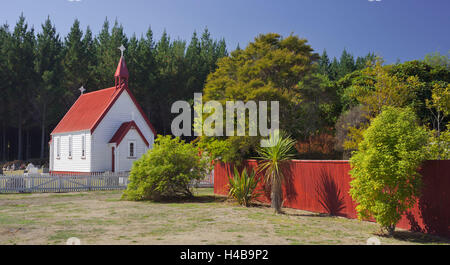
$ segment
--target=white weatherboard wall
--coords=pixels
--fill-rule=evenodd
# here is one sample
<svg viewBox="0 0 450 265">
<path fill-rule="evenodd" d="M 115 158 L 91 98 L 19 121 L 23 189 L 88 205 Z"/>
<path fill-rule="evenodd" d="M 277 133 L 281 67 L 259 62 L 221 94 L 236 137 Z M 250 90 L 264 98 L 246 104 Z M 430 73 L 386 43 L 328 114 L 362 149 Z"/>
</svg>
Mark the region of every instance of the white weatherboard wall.
<svg viewBox="0 0 450 265">
<path fill-rule="evenodd" d="M 81 172 L 91 172 L 91 136 L 89 131 L 81 131 L 79 132 L 72 132 L 56 134 L 52 135 L 52 156 L 51 154 L 52 162 L 52 171 L 58 171 Z M 82 134 L 86 137 L 86 143 L 85 157 L 82 157 Z M 69 158 L 69 136 L 73 137 L 72 138 L 72 156 L 73 157 Z M 57 157 L 57 142 L 60 138 L 60 158 Z"/>
<path fill-rule="evenodd" d="M 136 129 L 131 129 L 122 140 L 116 150 L 116 170 L 120 172 L 121 171 L 129 171 L 134 161 L 141 157 L 145 153 L 146 153 L 148 149 L 145 143 L 139 134 Z M 129 157 L 129 142 L 132 141 L 135 143 L 135 157 Z"/>
<path fill-rule="evenodd" d="M 116 101 L 94 131 L 92 138 L 92 154 L 91 159 L 92 171 L 95 172 L 110 171 L 112 164 L 112 156 L 111 147 L 109 146 L 109 142 L 122 123 L 127 122 L 133 119 L 152 148 L 154 141 L 154 137 L 153 133 L 137 108 L 126 90 L 125 90 Z M 116 171 L 119 171 L 119 169 L 116 162 Z M 129 171 L 128 167 L 125 171 Z"/>
</svg>

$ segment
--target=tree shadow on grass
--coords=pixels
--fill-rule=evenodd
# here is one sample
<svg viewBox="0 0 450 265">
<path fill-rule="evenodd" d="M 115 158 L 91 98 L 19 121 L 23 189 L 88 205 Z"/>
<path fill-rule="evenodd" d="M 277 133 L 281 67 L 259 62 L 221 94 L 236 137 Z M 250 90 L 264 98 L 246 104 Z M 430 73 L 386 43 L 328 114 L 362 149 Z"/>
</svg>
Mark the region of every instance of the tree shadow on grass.
<svg viewBox="0 0 450 265">
<path fill-rule="evenodd" d="M 285 207 L 282 209 L 282 213 L 281 215 L 291 216 L 298 217 L 334 217 L 326 213 L 319 213 L 307 212 L 303 213 L 291 212 L 287 212 Z M 270 204 L 266 203 L 258 202 L 254 202 L 250 204 L 250 207 L 256 208 L 267 209 L 272 209 Z M 296 211 L 301 211 L 298 209 L 288 208 Z"/>
<path fill-rule="evenodd" d="M 391 237 L 399 240 L 404 241 L 412 243 L 433 244 L 450 244 L 450 239 L 448 239 L 441 237 L 433 235 L 421 233 L 422 232 L 404 231 L 395 231 L 393 236 Z M 384 234 L 377 234 L 377 236 L 384 237 L 386 238 L 390 236 L 388 236 Z"/>
<path fill-rule="evenodd" d="M 227 197 L 223 196 L 206 195 L 202 195 L 200 196 L 195 196 L 191 198 L 184 200 L 184 202 L 189 202 L 204 203 L 223 202 L 227 201 Z"/>
<path fill-rule="evenodd" d="M 186 197 L 180 197 L 166 198 L 158 200 L 152 201 L 150 202 L 162 204 L 175 203 L 183 204 L 184 203 L 210 203 L 225 202 L 228 198 L 225 196 L 205 195 L 196 195 L 198 196 Z"/>
<path fill-rule="evenodd" d="M 306 217 L 334 217 L 326 213 L 285 213 L 285 215 L 289 216 Z"/>
</svg>

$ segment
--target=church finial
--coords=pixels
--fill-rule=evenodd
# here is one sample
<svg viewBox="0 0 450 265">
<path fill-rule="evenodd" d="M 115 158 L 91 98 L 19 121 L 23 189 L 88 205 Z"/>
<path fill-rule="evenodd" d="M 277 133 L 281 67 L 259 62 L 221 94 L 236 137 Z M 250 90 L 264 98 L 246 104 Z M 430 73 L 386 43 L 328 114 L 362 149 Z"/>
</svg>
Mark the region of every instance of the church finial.
<svg viewBox="0 0 450 265">
<path fill-rule="evenodd" d="M 81 93 L 81 96 L 83 94 L 86 89 L 85 90 L 84 86 L 81 86 L 79 89 Z"/>
<path fill-rule="evenodd" d="M 121 57 L 123 57 L 124 52 L 126 49 L 123 45 L 123 44 L 119 47 L 118 48 L 121 52 Z"/>
<path fill-rule="evenodd" d="M 123 54 L 124 54 L 125 48 L 122 44 L 118 49 L 121 51 L 121 56 L 115 74 L 115 84 L 116 88 L 120 88 L 124 86 L 126 87 L 127 85 L 129 75 L 128 71 Z"/>
</svg>

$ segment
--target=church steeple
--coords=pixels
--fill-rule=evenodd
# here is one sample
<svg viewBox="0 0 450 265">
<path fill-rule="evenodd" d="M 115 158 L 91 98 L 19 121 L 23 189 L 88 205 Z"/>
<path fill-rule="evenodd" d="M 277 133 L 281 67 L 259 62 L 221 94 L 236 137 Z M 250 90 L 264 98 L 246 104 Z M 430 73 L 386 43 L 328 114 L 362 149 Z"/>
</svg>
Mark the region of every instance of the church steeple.
<svg viewBox="0 0 450 265">
<path fill-rule="evenodd" d="M 122 50 L 121 51 L 121 57 L 115 73 L 115 84 L 116 88 L 120 88 L 123 86 L 128 86 L 128 80 L 129 74 L 125 61 L 123 54 L 125 48 L 122 44 L 118 49 Z"/>
</svg>

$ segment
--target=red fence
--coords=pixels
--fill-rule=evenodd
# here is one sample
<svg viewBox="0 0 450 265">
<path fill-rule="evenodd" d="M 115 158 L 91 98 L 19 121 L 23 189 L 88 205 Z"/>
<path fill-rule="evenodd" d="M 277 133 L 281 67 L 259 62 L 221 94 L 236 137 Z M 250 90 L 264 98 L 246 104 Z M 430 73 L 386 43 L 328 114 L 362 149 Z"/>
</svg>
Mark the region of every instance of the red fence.
<svg viewBox="0 0 450 265">
<path fill-rule="evenodd" d="M 326 213 L 351 218 L 356 218 L 355 204 L 348 192 L 350 187 L 349 183 L 351 179 L 349 174 L 350 166 L 348 161 L 337 161 L 293 160 L 290 164 L 288 178 L 283 187 L 285 200 L 283 205 L 287 207 L 322 213 Z M 423 177 L 423 186 L 422 193 L 415 206 L 404 215 L 397 226 L 401 228 L 450 237 L 450 160 L 442 161 L 426 161 L 420 170 Z M 216 163 L 214 173 L 214 190 L 215 194 L 228 195 L 228 176 L 233 170 L 231 165 L 222 163 Z M 270 202 L 270 192 L 261 182 L 260 187 L 264 194 L 258 200 L 265 202 Z M 258 163 L 254 160 L 248 160 L 243 165 L 247 167 L 255 168 Z"/>
</svg>

